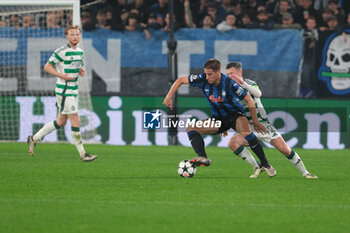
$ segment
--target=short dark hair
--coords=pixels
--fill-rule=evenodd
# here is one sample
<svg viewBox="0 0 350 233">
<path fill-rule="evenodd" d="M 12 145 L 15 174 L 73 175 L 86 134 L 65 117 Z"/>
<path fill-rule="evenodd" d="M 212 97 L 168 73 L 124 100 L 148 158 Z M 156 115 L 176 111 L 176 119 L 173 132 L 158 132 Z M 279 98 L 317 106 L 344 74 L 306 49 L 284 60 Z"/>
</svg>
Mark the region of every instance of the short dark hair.
<svg viewBox="0 0 350 233">
<path fill-rule="evenodd" d="M 227 64 L 226 69 L 229 69 L 233 67 L 234 68 L 238 70 L 241 70 L 242 69 L 242 65 L 238 62 L 231 62 Z"/>
<path fill-rule="evenodd" d="M 204 68 L 207 69 L 211 69 L 215 72 L 219 70 L 220 70 L 221 66 L 221 64 L 219 60 L 215 59 L 210 59 L 204 64 Z"/>
</svg>

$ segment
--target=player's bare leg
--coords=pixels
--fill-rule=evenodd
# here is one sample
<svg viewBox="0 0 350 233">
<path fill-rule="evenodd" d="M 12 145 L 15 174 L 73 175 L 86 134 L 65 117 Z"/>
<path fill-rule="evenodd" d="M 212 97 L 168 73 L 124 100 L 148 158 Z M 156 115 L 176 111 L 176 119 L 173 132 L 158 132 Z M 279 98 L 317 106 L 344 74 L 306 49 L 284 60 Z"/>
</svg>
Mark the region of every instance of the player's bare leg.
<svg viewBox="0 0 350 233">
<path fill-rule="evenodd" d="M 82 141 L 82 137 L 80 131 L 80 118 L 78 114 L 69 114 L 68 117 L 71 122 L 72 138 L 75 145 L 79 153 L 82 162 L 89 162 L 94 160 L 99 156 L 95 155 L 91 155 L 85 152 L 84 146 Z"/>
<path fill-rule="evenodd" d="M 67 118 L 67 116 L 60 113 L 59 112 L 57 119 L 54 121 L 46 123 L 35 135 L 29 135 L 27 140 L 28 146 L 28 150 L 31 156 L 35 155 L 34 154 L 34 150 L 37 142 L 42 140 L 45 136 L 57 129 L 58 129 L 66 124 Z"/>
<path fill-rule="evenodd" d="M 193 157 L 190 161 L 197 166 L 209 166 L 211 165 L 211 161 L 207 156 L 205 150 L 205 144 L 203 139 L 201 135 L 204 134 L 214 134 L 218 132 L 220 128 L 212 127 L 195 127 L 189 126 L 186 130 L 187 133 L 192 146 L 198 156 L 194 158 Z M 203 124 L 206 121 L 211 120 L 209 119 L 205 120 L 202 120 Z"/>
<path fill-rule="evenodd" d="M 278 137 L 278 138 L 271 140 L 270 143 L 273 146 L 283 154 L 284 154 L 289 161 L 296 167 L 305 178 L 310 179 L 317 179 L 318 177 L 308 172 L 303 162 L 297 153 L 290 148 L 287 144 L 282 137 Z"/>
<path fill-rule="evenodd" d="M 255 135 L 251 130 L 251 128 L 249 122 L 247 118 L 242 116 L 243 117 L 238 117 L 236 121 L 236 131 L 245 138 L 248 142 L 250 147 L 255 154 L 256 154 L 260 161 L 262 166 L 269 176 L 272 177 L 276 175 L 276 170 L 271 166 L 267 160 L 262 147 L 260 143 Z"/>
<path fill-rule="evenodd" d="M 255 159 L 248 149 L 244 147 L 250 146 L 249 145 L 247 141 L 242 135 L 238 134 L 236 134 L 230 138 L 229 143 L 228 141 L 228 146 L 237 156 L 241 158 L 246 162 L 253 167 L 253 171 L 252 175 L 249 176 L 249 178 L 256 178 L 258 177 L 260 173 L 264 171 L 261 167 L 260 165 Z"/>
</svg>

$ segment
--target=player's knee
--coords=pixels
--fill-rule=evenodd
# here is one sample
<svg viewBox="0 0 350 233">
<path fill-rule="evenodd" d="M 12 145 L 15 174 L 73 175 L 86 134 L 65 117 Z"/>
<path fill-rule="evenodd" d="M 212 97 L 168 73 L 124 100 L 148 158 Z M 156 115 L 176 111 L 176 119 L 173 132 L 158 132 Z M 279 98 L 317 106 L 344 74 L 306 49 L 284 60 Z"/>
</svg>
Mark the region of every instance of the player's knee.
<svg viewBox="0 0 350 233">
<path fill-rule="evenodd" d="M 246 137 L 252 133 L 253 132 L 247 131 L 242 131 L 244 132 L 239 132 L 239 134 L 245 138 Z"/>
<path fill-rule="evenodd" d="M 235 136 L 234 136 L 230 138 L 228 142 L 228 147 L 233 151 L 235 151 L 240 145 L 237 143 L 236 138 Z"/>
<path fill-rule="evenodd" d="M 66 120 L 58 119 L 57 118 L 56 122 L 59 127 L 64 127 L 66 124 L 67 120 L 65 119 Z"/>
</svg>

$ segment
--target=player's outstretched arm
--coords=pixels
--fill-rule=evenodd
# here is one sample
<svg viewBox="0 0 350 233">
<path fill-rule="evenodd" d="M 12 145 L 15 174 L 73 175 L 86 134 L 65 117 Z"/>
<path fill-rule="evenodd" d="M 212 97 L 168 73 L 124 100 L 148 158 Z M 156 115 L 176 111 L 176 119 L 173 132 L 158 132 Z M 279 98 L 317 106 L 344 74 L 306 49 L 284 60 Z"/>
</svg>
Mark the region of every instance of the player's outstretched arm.
<svg viewBox="0 0 350 233">
<path fill-rule="evenodd" d="M 172 102 L 172 98 L 173 96 L 180 87 L 181 85 L 185 84 L 189 84 L 188 78 L 187 76 L 183 76 L 183 77 L 178 78 L 173 84 L 165 98 L 163 102 L 163 104 L 170 108 L 172 110 L 173 107 Z"/>
<path fill-rule="evenodd" d="M 258 87 L 256 85 L 254 88 L 254 86 L 250 84 L 245 81 L 244 81 L 243 77 L 235 74 L 232 74 L 231 72 L 230 76 L 235 82 L 239 84 L 244 88 L 252 95 L 255 97 L 260 98 L 262 94 L 262 93 Z"/>
<path fill-rule="evenodd" d="M 248 90 L 249 93 L 255 97 L 260 98 L 262 94 L 261 90 L 256 86 L 255 88 L 253 85 L 251 85 L 244 81 L 242 85 L 242 87 L 243 87 Z"/>
<path fill-rule="evenodd" d="M 248 105 L 251 116 L 253 121 L 254 127 L 256 131 L 261 133 L 265 133 L 267 132 L 265 127 L 259 121 L 257 117 L 257 113 L 254 102 L 248 92 L 244 99 L 244 101 L 246 101 Z"/>
<path fill-rule="evenodd" d="M 70 75 L 66 74 L 63 74 L 58 72 L 51 63 L 48 62 L 44 67 L 44 70 L 48 73 L 52 75 L 68 81 L 72 81 L 75 79 L 68 76 Z"/>
</svg>

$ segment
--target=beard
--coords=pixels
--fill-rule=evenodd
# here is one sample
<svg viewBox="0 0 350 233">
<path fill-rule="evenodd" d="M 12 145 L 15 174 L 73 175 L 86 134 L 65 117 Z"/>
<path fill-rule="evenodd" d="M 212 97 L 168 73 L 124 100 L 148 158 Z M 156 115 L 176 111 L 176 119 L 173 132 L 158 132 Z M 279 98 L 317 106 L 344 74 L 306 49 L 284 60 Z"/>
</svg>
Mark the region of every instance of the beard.
<svg viewBox="0 0 350 233">
<path fill-rule="evenodd" d="M 75 41 L 71 40 L 73 41 L 70 41 L 71 44 L 75 46 L 79 44 L 80 41 L 79 40 Z"/>
</svg>

